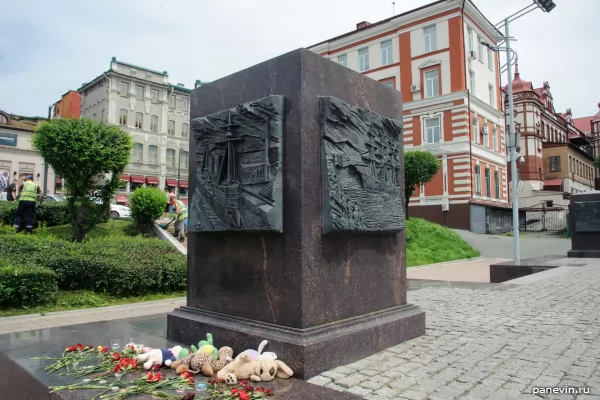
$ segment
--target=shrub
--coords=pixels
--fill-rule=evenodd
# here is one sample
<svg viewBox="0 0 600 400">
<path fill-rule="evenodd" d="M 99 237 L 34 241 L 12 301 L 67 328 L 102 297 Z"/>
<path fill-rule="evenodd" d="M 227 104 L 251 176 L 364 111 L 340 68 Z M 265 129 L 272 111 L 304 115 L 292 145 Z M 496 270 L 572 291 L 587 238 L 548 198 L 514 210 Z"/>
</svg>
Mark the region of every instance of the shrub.
<svg viewBox="0 0 600 400">
<path fill-rule="evenodd" d="M 119 236 L 88 237 L 83 243 L 70 242 L 56 237 L 48 230 L 42 235 L 31 236 L 10 234 L 5 234 L 0 237 L 0 258 L 16 254 L 27 254 L 28 259 L 54 271 L 59 288 L 63 290 L 88 290 L 120 296 L 142 295 L 152 293 L 185 290 L 186 286 L 187 270 L 186 258 L 174 250 L 169 243 L 155 239 Z"/>
<path fill-rule="evenodd" d="M 66 202 L 54 202 L 50 203 L 45 203 L 36 207 L 36 224 L 40 224 L 49 227 L 67 224 L 70 222 L 67 204 Z M 18 202 L 0 202 L 0 223 L 7 225 L 13 225 Z"/>
<path fill-rule="evenodd" d="M 49 303 L 55 301 L 56 295 L 58 290 L 57 279 L 55 272 L 47 268 L 31 263 L 28 264 L 11 262 L 6 259 L 0 259 L 0 305 L 5 306 L 29 307 Z"/>
<path fill-rule="evenodd" d="M 165 194 L 161 190 L 150 187 L 141 187 L 136 190 L 129 199 L 132 216 L 139 230 L 145 232 L 151 230 L 155 220 L 163 214 L 165 208 L 166 200 Z"/>
</svg>

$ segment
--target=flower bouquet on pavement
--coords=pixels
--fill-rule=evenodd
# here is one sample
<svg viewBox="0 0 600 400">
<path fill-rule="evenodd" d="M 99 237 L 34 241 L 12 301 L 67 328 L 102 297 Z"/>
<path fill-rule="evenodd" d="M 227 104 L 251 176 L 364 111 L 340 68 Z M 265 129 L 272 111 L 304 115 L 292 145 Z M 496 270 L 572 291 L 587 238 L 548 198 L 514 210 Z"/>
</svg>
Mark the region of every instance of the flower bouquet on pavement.
<svg viewBox="0 0 600 400">
<path fill-rule="evenodd" d="M 227 385 L 223 379 L 217 379 L 209 381 L 208 390 L 210 394 L 209 400 L 250 400 L 265 399 L 268 397 L 273 397 L 274 393 L 272 390 L 261 387 L 254 387 L 248 384 L 248 381 L 244 380 L 239 381 L 235 386 Z"/>
</svg>

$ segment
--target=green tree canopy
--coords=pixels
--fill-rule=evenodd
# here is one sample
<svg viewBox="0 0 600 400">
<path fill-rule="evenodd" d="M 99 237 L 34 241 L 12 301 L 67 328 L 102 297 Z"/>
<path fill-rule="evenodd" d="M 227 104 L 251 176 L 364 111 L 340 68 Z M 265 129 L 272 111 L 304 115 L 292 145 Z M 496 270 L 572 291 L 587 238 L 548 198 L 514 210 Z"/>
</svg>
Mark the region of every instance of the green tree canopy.
<svg viewBox="0 0 600 400">
<path fill-rule="evenodd" d="M 53 119 L 38 126 L 32 141 L 34 149 L 38 151 L 46 162 L 57 174 L 65 179 L 68 195 L 69 211 L 71 215 L 76 241 L 82 241 L 89 230 L 107 215 L 111 198 L 119 187 L 121 174 L 128 163 L 132 146 L 130 135 L 119 127 L 86 119 Z M 100 211 L 90 197 L 92 191 L 98 191 L 102 204 Z"/>
<path fill-rule="evenodd" d="M 436 175 L 440 168 L 440 164 L 435 155 L 425 151 L 407 151 L 404 156 L 405 184 L 405 215 L 408 220 L 408 209 L 410 197 L 414 194 L 416 186 L 429 182 Z"/>
</svg>

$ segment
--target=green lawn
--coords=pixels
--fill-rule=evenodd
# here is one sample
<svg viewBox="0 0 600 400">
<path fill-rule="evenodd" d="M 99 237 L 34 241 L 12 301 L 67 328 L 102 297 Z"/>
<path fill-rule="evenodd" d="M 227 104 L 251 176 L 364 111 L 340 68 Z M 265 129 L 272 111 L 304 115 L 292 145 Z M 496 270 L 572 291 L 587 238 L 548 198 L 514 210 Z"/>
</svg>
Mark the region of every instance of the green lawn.
<svg viewBox="0 0 600 400">
<path fill-rule="evenodd" d="M 406 224 L 406 249 L 407 267 L 409 267 L 477 257 L 480 256 L 479 251 L 475 250 L 454 232 L 449 229 L 422 219 L 416 218 L 410 218 Z"/>
<path fill-rule="evenodd" d="M 0 317 L 4 317 L 27 314 L 34 314 L 74 310 L 135 303 L 140 302 L 166 299 L 187 296 L 185 291 L 178 292 L 151 294 L 143 296 L 121 297 L 114 297 L 109 295 L 80 290 L 81 291 L 59 291 L 57 295 L 57 300 L 55 305 L 48 305 L 29 308 L 8 308 L 0 309 Z"/>
</svg>

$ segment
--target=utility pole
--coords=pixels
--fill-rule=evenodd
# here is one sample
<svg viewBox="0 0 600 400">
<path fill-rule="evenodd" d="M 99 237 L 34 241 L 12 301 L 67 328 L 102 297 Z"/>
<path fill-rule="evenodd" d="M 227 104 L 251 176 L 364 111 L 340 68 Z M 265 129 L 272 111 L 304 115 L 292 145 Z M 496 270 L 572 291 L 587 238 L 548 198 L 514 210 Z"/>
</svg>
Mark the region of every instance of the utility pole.
<svg viewBox="0 0 600 400">
<path fill-rule="evenodd" d="M 180 155 L 178 151 L 178 164 L 177 183 L 177 192 L 176 197 L 178 201 L 180 198 L 180 189 L 179 184 L 180 186 L 180 179 L 181 175 L 180 174 L 181 170 Z"/>
<path fill-rule="evenodd" d="M 44 166 L 43 185 L 43 196 L 44 198 L 47 194 L 48 174 L 48 165 L 44 159 Z M 48 121 L 49 119 L 50 121 L 51 117 L 52 106 L 48 106 Z"/>
</svg>

